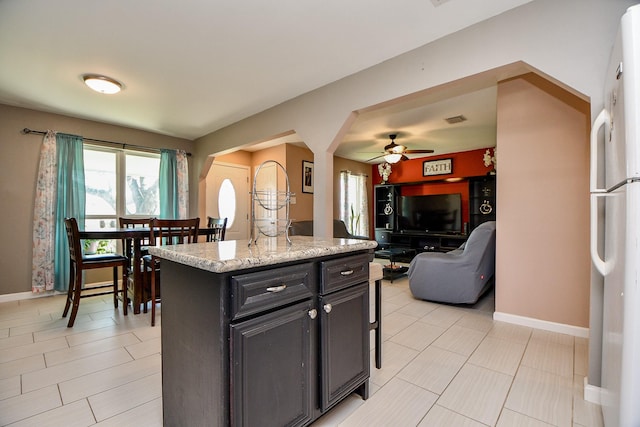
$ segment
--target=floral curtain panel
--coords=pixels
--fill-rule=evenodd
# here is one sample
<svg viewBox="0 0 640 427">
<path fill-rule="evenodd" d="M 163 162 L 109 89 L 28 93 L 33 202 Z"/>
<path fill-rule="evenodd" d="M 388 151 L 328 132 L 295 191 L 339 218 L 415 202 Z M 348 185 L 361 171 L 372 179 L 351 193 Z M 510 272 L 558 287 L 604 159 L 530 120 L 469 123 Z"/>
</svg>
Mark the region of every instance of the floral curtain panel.
<svg viewBox="0 0 640 427">
<path fill-rule="evenodd" d="M 45 134 L 41 149 L 34 207 L 32 276 L 32 292 L 37 293 L 54 290 L 66 291 L 68 286 L 68 247 L 63 219 L 68 216 L 77 217 L 79 224 L 84 224 L 85 204 L 85 193 L 82 137 L 49 131 Z"/>
<path fill-rule="evenodd" d="M 57 191 L 56 141 L 54 132 L 48 131 L 45 135 L 41 148 L 35 199 L 33 229 L 33 252 L 32 275 L 32 292 L 36 293 L 53 290 L 54 284 L 55 211 Z"/>
</svg>

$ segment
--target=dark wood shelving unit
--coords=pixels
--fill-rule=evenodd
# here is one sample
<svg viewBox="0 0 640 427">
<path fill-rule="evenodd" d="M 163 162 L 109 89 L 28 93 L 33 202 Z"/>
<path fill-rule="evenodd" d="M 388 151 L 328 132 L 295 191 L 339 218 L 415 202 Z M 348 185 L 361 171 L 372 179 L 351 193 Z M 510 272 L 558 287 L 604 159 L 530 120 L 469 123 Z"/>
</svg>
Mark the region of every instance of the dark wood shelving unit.
<svg viewBox="0 0 640 427">
<path fill-rule="evenodd" d="M 395 247 L 413 249 L 418 253 L 427 251 L 440 252 L 446 252 L 457 248 L 465 242 L 472 230 L 482 223 L 488 221 L 496 221 L 496 175 L 491 175 L 464 178 L 469 182 L 469 222 L 464 233 L 430 233 L 399 230 L 397 212 L 399 195 L 401 194 L 401 188 L 406 186 L 423 185 L 439 181 L 432 181 L 391 184 L 383 184 L 374 186 L 374 228 L 375 238 L 382 250 Z"/>
</svg>

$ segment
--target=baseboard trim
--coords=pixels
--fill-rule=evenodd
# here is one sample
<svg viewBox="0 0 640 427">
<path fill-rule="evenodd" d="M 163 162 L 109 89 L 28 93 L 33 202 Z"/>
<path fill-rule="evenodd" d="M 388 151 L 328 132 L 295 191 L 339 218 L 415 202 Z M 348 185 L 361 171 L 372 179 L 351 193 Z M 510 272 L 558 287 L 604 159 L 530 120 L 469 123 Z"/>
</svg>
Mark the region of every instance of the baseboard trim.
<svg viewBox="0 0 640 427">
<path fill-rule="evenodd" d="M 498 312 L 494 312 L 493 319 L 495 320 L 533 328 L 570 335 L 585 338 L 589 338 L 589 329 L 587 328 L 558 323 L 532 318 L 505 313 Z"/>
<path fill-rule="evenodd" d="M 63 294 L 67 294 L 65 292 L 53 291 L 46 291 L 41 293 L 25 292 L 14 293 L 10 294 L 6 294 L 0 295 L 0 303 L 31 299 L 38 298 L 46 297 Z"/>
<path fill-rule="evenodd" d="M 601 394 L 601 389 L 600 387 L 588 384 L 588 378 L 584 376 L 584 394 L 583 396 L 584 400 L 593 403 L 600 405 L 602 400 L 600 398 Z"/>
</svg>

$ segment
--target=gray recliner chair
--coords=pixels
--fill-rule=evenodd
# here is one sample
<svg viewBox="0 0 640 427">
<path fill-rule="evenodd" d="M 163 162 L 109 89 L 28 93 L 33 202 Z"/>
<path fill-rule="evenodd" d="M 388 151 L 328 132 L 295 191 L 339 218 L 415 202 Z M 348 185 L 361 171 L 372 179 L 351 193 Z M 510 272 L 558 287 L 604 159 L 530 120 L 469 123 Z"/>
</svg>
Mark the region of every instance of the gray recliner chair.
<svg viewBox="0 0 640 427">
<path fill-rule="evenodd" d="M 465 243 L 459 248 L 446 253 L 439 253 L 431 252 L 418 254 L 411 262 L 408 271 L 410 290 L 416 298 L 433 301 L 456 304 L 474 304 L 493 283 L 493 278 L 495 271 L 495 241 L 496 225 L 495 221 L 488 221 L 474 229 Z"/>
</svg>

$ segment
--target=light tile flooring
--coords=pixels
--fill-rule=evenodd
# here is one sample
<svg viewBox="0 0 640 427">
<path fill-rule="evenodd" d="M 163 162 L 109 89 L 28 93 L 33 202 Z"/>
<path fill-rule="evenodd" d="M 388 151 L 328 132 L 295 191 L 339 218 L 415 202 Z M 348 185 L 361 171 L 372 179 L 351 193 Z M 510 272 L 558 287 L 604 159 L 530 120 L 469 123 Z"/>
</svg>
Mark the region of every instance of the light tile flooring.
<svg viewBox="0 0 640 427">
<path fill-rule="evenodd" d="M 364 401 L 357 395 L 350 396 L 326 415 L 314 423 L 314 427 L 329 426 L 602 426 L 600 407 L 582 400 L 583 379 L 587 372 L 587 343 L 585 339 L 521 327 L 492 320 L 493 294 L 489 293 L 474 307 L 445 306 L 413 299 L 406 278 L 383 282 L 383 368 L 377 371 L 372 358 L 369 400 Z M 82 300 L 75 326 L 69 329 L 60 317 L 65 297 L 55 296 L 0 304 L 0 426 L 161 426 L 161 387 L 160 327 L 150 328 L 148 314 L 122 316 L 121 309 L 114 311 L 108 297 Z"/>
</svg>

